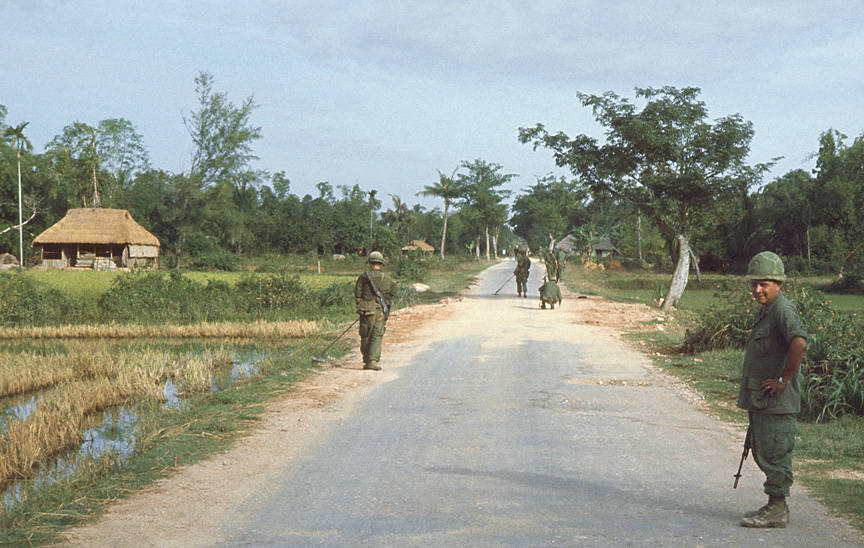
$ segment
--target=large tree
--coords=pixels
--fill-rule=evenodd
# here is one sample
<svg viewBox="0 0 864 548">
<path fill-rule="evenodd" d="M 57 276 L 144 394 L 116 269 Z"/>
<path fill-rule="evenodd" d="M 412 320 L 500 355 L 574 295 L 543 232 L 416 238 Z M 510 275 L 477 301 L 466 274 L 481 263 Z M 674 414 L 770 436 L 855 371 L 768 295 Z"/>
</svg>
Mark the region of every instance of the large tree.
<svg viewBox="0 0 864 548">
<path fill-rule="evenodd" d="M 200 193 L 205 195 L 209 206 L 203 213 L 209 235 L 218 239 L 223 246 L 230 246 L 239 252 L 250 237 L 249 227 L 253 222 L 258 203 L 257 190 L 264 174 L 251 168 L 251 162 L 257 158 L 252 151 L 252 144 L 261 137 L 261 128 L 251 123 L 251 114 L 257 106 L 251 96 L 237 106 L 229 100 L 226 93 L 213 91 L 213 75 L 202 71 L 195 80 L 199 103 L 198 109 L 183 119 L 193 142 L 192 162 L 184 194 L 188 197 Z M 177 250 L 178 260 L 186 239 L 187 225 L 181 225 Z M 186 220 L 192 217 L 184 210 L 194 202 L 185 198 L 180 218 Z"/>
<path fill-rule="evenodd" d="M 461 213 L 468 222 L 474 227 L 478 234 L 478 240 L 485 234 L 486 246 L 486 259 L 490 260 L 490 237 L 497 256 L 497 237 L 501 226 L 507 219 L 507 207 L 503 200 L 510 195 L 510 191 L 500 188 L 517 175 L 501 173 L 502 165 L 495 163 L 489 163 L 481 159 L 477 159 L 473 162 L 463 161 L 459 168 L 465 169 L 466 173 L 460 173 L 456 180 L 462 192 L 460 197 Z"/>
<path fill-rule="evenodd" d="M 550 174 L 542 178 L 538 177 L 536 184 L 527 189 L 517 197 L 512 207 L 513 213 L 509 221 L 515 233 L 529 243 L 542 242 L 550 246 L 565 236 L 576 226 L 585 221 L 588 193 L 576 181 L 567 181 L 564 177 L 556 178 Z"/>
<path fill-rule="evenodd" d="M 426 185 L 423 190 L 417 193 L 417 195 L 438 197 L 444 201 L 443 224 L 440 252 L 440 257 L 443 261 L 445 257 L 445 247 L 447 232 L 449 209 L 450 205 L 459 197 L 462 192 L 460 185 L 454 179 L 456 171 L 449 177 L 438 170 L 439 181 L 430 185 Z"/>
<path fill-rule="evenodd" d="M 769 166 L 764 164 L 751 167 L 745 162 L 753 135 L 752 124 L 736 113 L 709 123 L 706 105 L 698 99 L 700 89 L 691 87 L 679 89 L 669 86 L 661 88 L 636 88 L 636 100 L 645 100 L 642 109 L 611 91 L 601 95 L 577 94 L 583 106 L 592 108 L 595 119 L 606 128 L 604 143 L 583 133 L 572 139 L 563 133 L 549 134 L 542 124 L 518 130 L 521 143 L 532 143 L 535 149 L 542 146 L 553 151 L 556 165 L 569 168 L 592 192 L 611 195 L 634 205 L 645 215 L 651 218 L 658 228 L 677 243 L 678 262 L 662 307 L 666 309 L 676 306 L 687 284 L 690 261 L 690 240 L 694 217 L 755 183 Z"/>
</svg>

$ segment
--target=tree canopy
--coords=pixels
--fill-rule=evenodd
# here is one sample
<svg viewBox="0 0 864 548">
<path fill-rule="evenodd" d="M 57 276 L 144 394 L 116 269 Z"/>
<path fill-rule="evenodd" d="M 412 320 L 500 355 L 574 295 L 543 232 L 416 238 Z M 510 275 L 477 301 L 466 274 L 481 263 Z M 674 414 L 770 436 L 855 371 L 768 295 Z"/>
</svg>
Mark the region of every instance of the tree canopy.
<svg viewBox="0 0 864 548">
<path fill-rule="evenodd" d="M 677 242 L 678 262 L 663 307 L 675 306 L 686 286 L 689 268 L 691 232 L 697 215 L 716 206 L 743 188 L 748 188 L 757 182 L 766 165 L 751 167 L 745 163 L 753 133 L 752 124 L 735 114 L 709 122 L 706 105 L 698 99 L 699 88 L 636 88 L 636 99 L 645 102 L 641 108 L 612 92 L 601 95 L 577 94 L 582 105 L 591 108 L 595 119 L 607 129 L 604 142 L 583 133 L 572 139 L 563 133 L 550 134 L 542 124 L 519 130 L 519 141 L 553 150 L 556 165 L 570 169 L 580 182 L 596 194 L 611 196 L 631 204 L 651 219 L 662 232 Z"/>
</svg>

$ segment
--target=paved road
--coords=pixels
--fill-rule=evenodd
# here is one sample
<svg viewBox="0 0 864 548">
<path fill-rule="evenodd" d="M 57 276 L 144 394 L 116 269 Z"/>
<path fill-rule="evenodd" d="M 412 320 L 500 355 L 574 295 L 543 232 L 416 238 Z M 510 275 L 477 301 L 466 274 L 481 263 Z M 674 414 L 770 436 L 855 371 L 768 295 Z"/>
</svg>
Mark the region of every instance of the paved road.
<svg viewBox="0 0 864 548">
<path fill-rule="evenodd" d="M 731 484 L 740 453 L 740 439 L 703 414 L 651 373 L 644 358 L 602 330 L 579 323 L 580 299 L 565 300 L 563 309 L 539 310 L 535 299 L 516 299 L 514 283 L 498 296 L 491 295 L 511 273 L 514 264 L 506 262 L 489 270 L 449 318 L 426 326 L 418 346 L 387 354 L 382 364 L 391 378 L 366 395 L 354 413 L 324 433 L 323 442 L 284 469 L 286 473 L 253 503 L 237 506 L 219 532 L 220 546 L 530 547 L 561 546 L 765 547 L 864 546 L 863 539 L 795 487 L 791 502 L 793 524 L 786 530 L 747 530 L 737 526 L 742 512 L 762 505 L 761 475 L 749 459 L 738 491 Z M 529 280 L 532 293 L 539 283 Z"/>
</svg>

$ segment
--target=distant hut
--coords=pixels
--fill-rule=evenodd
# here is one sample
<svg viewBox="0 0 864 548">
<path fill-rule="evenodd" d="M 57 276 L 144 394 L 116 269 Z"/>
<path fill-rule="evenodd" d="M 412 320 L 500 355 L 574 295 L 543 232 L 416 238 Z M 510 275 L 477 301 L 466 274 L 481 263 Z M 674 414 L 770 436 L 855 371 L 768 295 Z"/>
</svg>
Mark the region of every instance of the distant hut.
<svg viewBox="0 0 864 548">
<path fill-rule="evenodd" d="M 421 240 L 412 240 L 410 244 L 400 249 L 403 251 L 420 251 L 424 257 L 428 254 L 434 253 L 435 249 L 434 247 Z"/>
<path fill-rule="evenodd" d="M 605 236 L 594 241 L 592 245 L 594 251 L 596 255 L 603 258 L 621 254 L 619 250 L 613 245 L 609 236 Z"/>
<path fill-rule="evenodd" d="M 72 267 L 79 268 L 112 269 L 118 267 L 157 266 L 160 243 L 156 237 L 134 221 L 128 211 L 117 209 L 70 209 L 64 218 L 35 238 L 32 245 L 41 247 L 41 262 L 43 266 L 58 268 Z"/>
</svg>

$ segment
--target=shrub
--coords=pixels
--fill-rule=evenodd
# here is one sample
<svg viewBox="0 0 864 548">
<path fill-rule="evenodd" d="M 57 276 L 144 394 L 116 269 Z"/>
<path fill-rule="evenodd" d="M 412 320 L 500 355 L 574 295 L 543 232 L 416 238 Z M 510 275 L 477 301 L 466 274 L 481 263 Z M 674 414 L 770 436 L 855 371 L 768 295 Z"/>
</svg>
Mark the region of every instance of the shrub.
<svg viewBox="0 0 864 548">
<path fill-rule="evenodd" d="M 208 307 L 208 299 L 216 289 L 211 289 L 209 296 L 205 285 L 184 276 L 179 271 L 173 270 L 167 274 L 160 272 L 132 272 L 116 277 L 108 290 L 99 301 L 99 306 L 103 320 L 130 323 L 178 322 L 189 323 L 207 319 Z"/>
<path fill-rule="evenodd" d="M 399 258 L 395 260 L 395 264 L 393 270 L 395 276 L 401 280 L 416 282 L 422 282 L 428 280 L 429 269 L 428 265 L 415 253 L 408 254 L 399 256 Z"/>
<path fill-rule="evenodd" d="M 24 273 L 16 272 L 8 272 L 0 274 L 0 324 L 9 326 L 18 325 L 34 326 L 41 325 L 53 325 L 62 323 L 76 314 L 73 301 L 65 296 L 61 291 L 39 283 L 33 280 Z"/>
<path fill-rule="evenodd" d="M 237 284 L 236 289 L 246 311 L 257 317 L 268 319 L 278 317 L 285 312 L 295 310 L 310 303 L 311 293 L 307 285 L 301 282 L 298 276 L 283 269 L 277 273 L 261 276 L 247 275 Z"/>
<path fill-rule="evenodd" d="M 236 254 L 220 250 L 195 256 L 189 261 L 189 267 L 193 269 L 216 271 L 228 271 L 233 272 L 239 270 L 239 260 Z"/>
<path fill-rule="evenodd" d="M 347 282 L 336 283 L 329 285 L 314 292 L 314 301 L 323 307 L 341 307 L 346 308 L 353 307 L 354 303 L 354 287 L 353 282 Z"/>
</svg>

